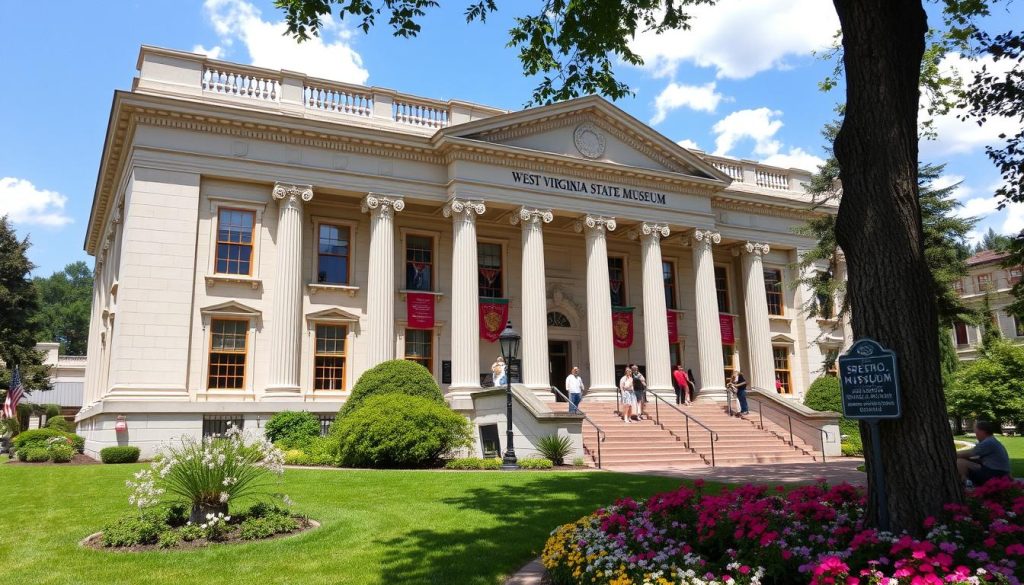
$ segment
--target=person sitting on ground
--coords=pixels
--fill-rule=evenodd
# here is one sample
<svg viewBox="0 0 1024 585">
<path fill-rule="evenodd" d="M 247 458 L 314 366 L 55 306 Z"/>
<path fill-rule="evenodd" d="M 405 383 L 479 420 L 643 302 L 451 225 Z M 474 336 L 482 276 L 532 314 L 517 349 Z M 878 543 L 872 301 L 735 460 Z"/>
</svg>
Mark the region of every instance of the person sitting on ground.
<svg viewBox="0 0 1024 585">
<path fill-rule="evenodd" d="M 988 421 L 976 421 L 975 426 L 975 433 L 978 443 L 972 448 L 957 452 L 957 468 L 962 479 L 969 480 L 975 487 L 980 486 L 992 479 L 1009 476 L 1011 470 L 1009 457 L 1005 448 L 994 436 L 998 429 L 995 423 Z"/>
</svg>

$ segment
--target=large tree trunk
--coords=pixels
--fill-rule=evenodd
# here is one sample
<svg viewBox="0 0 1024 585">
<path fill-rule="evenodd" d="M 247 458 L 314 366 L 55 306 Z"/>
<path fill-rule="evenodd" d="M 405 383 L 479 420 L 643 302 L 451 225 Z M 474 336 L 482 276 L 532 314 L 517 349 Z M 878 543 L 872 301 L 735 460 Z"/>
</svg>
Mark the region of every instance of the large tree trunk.
<svg viewBox="0 0 1024 585">
<path fill-rule="evenodd" d="M 845 118 L 833 148 L 840 165 L 843 193 L 836 224 L 836 238 L 846 256 L 853 331 L 856 337 L 870 337 L 897 352 L 904 417 L 881 423 L 882 462 L 874 460 L 865 423 L 861 424 L 869 476 L 879 463 L 886 471 L 888 506 L 893 530 L 921 531 L 923 518 L 940 513 L 944 503 L 961 502 L 965 495 L 956 473 L 954 447 L 948 422 L 939 364 L 938 321 L 929 268 L 926 264 L 917 184 L 919 75 L 927 27 L 926 16 L 920 0 L 833 0 L 842 25 L 847 94 Z M 869 489 L 869 517 L 875 519 L 879 495 Z"/>
</svg>

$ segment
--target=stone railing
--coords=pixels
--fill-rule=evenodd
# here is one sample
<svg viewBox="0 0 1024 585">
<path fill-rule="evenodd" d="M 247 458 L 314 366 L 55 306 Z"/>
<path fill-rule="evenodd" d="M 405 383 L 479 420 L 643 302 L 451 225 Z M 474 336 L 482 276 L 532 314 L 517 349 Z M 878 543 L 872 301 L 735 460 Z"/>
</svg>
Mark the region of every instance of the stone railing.
<svg viewBox="0 0 1024 585">
<path fill-rule="evenodd" d="M 86 365 L 87 360 L 87 356 L 59 356 L 57 365 L 60 367 L 82 367 Z"/>
<path fill-rule="evenodd" d="M 731 178 L 734 185 L 745 186 L 774 191 L 805 192 L 804 184 L 809 183 L 813 171 L 801 169 L 785 169 L 747 160 L 726 158 L 698 152 L 698 154 L 710 164 Z"/>
<path fill-rule="evenodd" d="M 432 133 L 438 129 L 501 114 L 507 111 L 455 100 L 443 101 L 402 94 L 386 88 L 368 87 L 321 79 L 290 71 L 278 71 L 214 60 L 201 55 L 147 46 L 140 50 L 137 66 L 139 73 L 132 90 L 139 92 L 177 95 L 197 99 L 231 103 L 247 107 L 271 109 L 278 112 L 319 119 L 356 120 L 421 133 Z"/>
</svg>

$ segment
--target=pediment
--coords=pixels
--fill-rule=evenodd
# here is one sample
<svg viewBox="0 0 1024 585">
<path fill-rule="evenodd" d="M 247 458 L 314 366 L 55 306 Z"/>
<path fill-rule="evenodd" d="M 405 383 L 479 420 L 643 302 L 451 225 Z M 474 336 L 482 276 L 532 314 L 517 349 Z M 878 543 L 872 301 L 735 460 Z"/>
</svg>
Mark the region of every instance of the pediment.
<svg viewBox="0 0 1024 585">
<path fill-rule="evenodd" d="M 786 334 L 782 333 L 776 333 L 771 337 L 772 342 L 779 343 L 783 343 L 790 344 L 795 343 L 796 340 L 792 337 Z"/>
<path fill-rule="evenodd" d="M 307 321 L 312 322 L 345 323 L 359 322 L 359 317 L 337 308 L 330 308 L 323 310 L 306 314 Z"/>
<path fill-rule="evenodd" d="M 445 137 L 496 144 L 518 150 L 545 153 L 588 161 L 683 175 L 704 181 L 719 182 L 724 186 L 731 182 L 730 178 L 694 153 L 680 146 L 602 98 L 592 96 L 492 117 L 447 128 L 440 133 Z"/>
<path fill-rule="evenodd" d="M 202 315 L 210 315 L 240 317 L 259 317 L 262 311 L 233 300 L 201 308 L 200 311 Z"/>
</svg>

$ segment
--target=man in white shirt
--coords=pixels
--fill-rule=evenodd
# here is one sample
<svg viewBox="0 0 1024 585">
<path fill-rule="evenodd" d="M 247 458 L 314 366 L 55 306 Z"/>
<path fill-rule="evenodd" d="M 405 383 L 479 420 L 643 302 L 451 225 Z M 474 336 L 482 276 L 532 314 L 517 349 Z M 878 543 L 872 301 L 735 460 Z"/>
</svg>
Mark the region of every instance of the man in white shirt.
<svg viewBox="0 0 1024 585">
<path fill-rule="evenodd" d="M 579 374 L 579 368 L 575 365 L 571 371 L 565 382 L 565 386 L 569 399 L 569 413 L 579 413 L 578 407 L 582 399 L 582 394 L 584 389 L 584 385 L 582 379 Z"/>
</svg>

